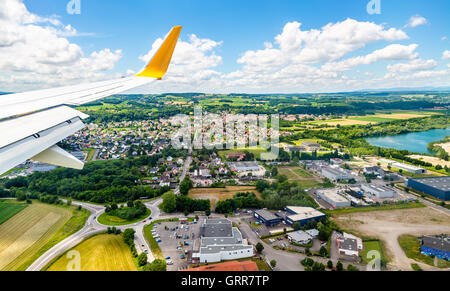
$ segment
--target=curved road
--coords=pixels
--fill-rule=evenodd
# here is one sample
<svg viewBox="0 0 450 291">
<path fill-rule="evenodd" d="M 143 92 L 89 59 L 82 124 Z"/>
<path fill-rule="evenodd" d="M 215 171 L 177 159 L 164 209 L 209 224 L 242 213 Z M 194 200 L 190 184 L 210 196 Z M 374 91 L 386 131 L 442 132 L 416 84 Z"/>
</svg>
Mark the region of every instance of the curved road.
<svg viewBox="0 0 450 291">
<path fill-rule="evenodd" d="M 98 218 L 105 210 L 104 206 L 81 202 L 72 202 L 73 205 L 80 206 L 91 212 L 91 214 L 88 218 L 84 227 L 80 230 L 57 244 L 46 252 L 28 267 L 27 271 L 39 271 L 51 262 L 51 261 L 80 243 L 86 238 L 95 234 L 107 231 L 108 226 L 99 223 Z M 139 254 L 145 251 L 143 250 L 148 250 L 148 261 L 150 262 L 154 261 L 154 257 L 144 235 L 143 230 L 144 226 L 151 222 L 150 217 L 146 219 L 146 223 L 141 221 L 137 223 L 129 225 L 117 226 L 115 227 L 123 231 L 129 228 L 136 230 L 135 241 L 136 249 Z M 161 214 L 158 206 L 162 203 L 162 199 L 160 198 L 150 202 L 144 203 L 146 207 L 151 210 L 151 216 L 152 220 L 158 220 Z"/>
</svg>

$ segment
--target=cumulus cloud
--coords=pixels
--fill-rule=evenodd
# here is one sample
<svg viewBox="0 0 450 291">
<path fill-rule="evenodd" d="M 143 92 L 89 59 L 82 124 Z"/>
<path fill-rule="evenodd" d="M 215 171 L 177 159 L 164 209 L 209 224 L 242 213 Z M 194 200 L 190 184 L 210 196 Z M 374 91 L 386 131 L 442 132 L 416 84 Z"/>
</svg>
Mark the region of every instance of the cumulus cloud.
<svg viewBox="0 0 450 291">
<path fill-rule="evenodd" d="M 322 66 L 323 69 L 327 71 L 345 71 L 350 70 L 359 65 L 367 65 L 372 64 L 379 61 L 411 59 L 416 58 L 419 54 L 414 50 L 419 46 L 416 44 L 412 44 L 407 46 L 398 44 L 393 44 L 381 49 L 373 52 L 367 55 L 363 56 L 359 56 L 338 62 L 334 62 L 328 63 Z"/>
<path fill-rule="evenodd" d="M 422 25 L 424 25 L 428 23 L 427 19 L 419 15 L 413 15 L 415 16 L 411 16 L 407 25 L 409 27 L 416 27 Z"/>
<path fill-rule="evenodd" d="M 222 42 L 204 38 L 200 38 L 194 34 L 191 34 L 188 41 L 180 39 L 174 52 L 171 64 L 163 82 L 151 84 L 153 90 L 164 91 L 175 91 L 181 88 L 185 91 L 202 91 L 197 88 L 208 89 L 220 89 L 222 83 L 219 78 L 223 74 L 213 69 L 222 64 L 222 57 L 216 54 L 216 50 L 222 45 Z M 159 48 L 163 42 L 163 38 L 159 38 L 153 43 L 152 48 L 148 53 L 139 58 L 147 64 Z"/>
<path fill-rule="evenodd" d="M 86 56 L 82 49 L 76 44 L 69 41 L 66 36 L 75 36 L 79 33 L 70 25 L 65 25 L 55 16 L 44 18 L 29 12 L 21 0 L 1 0 L 0 5 L 0 69 L 2 76 L 2 90 L 20 91 L 33 88 L 69 84 L 77 82 L 100 80 L 113 77 L 108 75 L 104 72 L 112 69 L 122 56 L 122 50 L 112 50 L 107 48 L 90 54 Z"/>
<path fill-rule="evenodd" d="M 443 53 L 442 58 L 443 59 L 445 60 L 450 59 L 450 52 L 449 50 L 445 50 Z"/>
<path fill-rule="evenodd" d="M 387 67 L 388 71 L 390 71 L 396 73 L 407 73 L 415 71 L 427 70 L 435 68 L 438 65 L 436 61 L 431 59 L 427 60 L 420 59 L 416 59 L 414 60 L 413 60 L 408 63 L 400 63 L 392 65 L 388 65 Z"/>
</svg>

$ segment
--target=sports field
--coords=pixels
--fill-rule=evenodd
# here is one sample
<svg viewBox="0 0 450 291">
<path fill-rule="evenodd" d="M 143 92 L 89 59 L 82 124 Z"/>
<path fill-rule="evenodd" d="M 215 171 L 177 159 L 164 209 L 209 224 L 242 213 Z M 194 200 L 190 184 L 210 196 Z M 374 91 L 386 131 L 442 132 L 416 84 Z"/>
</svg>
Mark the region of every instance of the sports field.
<svg viewBox="0 0 450 291">
<path fill-rule="evenodd" d="M 241 192 L 253 192 L 259 200 L 261 196 L 254 186 L 228 186 L 225 188 L 194 188 L 189 191 L 188 197 L 194 199 L 210 199 L 212 208 L 214 208 L 215 204 L 219 201 L 224 201 L 224 200 L 233 198 L 234 195 Z"/>
<path fill-rule="evenodd" d="M 36 254 L 64 225 L 72 217 L 72 212 L 64 208 L 35 202 L 12 217 L 0 225 L 0 270 L 16 270 L 23 264 Z"/>
<path fill-rule="evenodd" d="M 4 200 L 0 200 L 0 225 L 21 211 L 27 207 L 27 204 L 23 203 L 19 203 L 6 201 Z"/>
<path fill-rule="evenodd" d="M 89 238 L 71 250 L 72 251 L 78 251 L 80 255 L 80 263 L 81 271 L 137 271 L 137 268 L 133 260 L 129 247 L 125 244 L 121 235 L 114 235 L 102 234 Z M 73 261 L 73 257 L 65 253 L 46 270 L 51 271 L 67 271 L 67 267 L 72 265 Z"/>
</svg>

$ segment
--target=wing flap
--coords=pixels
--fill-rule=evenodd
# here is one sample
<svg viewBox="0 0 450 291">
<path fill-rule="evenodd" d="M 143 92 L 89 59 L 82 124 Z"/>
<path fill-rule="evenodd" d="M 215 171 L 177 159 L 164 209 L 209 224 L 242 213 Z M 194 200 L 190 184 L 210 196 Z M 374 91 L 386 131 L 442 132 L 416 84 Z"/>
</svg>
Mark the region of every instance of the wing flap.
<svg viewBox="0 0 450 291">
<path fill-rule="evenodd" d="M 80 170 L 84 168 L 84 163 L 79 160 L 64 150 L 57 146 L 54 146 L 46 150 L 31 158 L 32 160 L 40 162 L 54 165 L 63 167 L 76 169 Z"/>
<path fill-rule="evenodd" d="M 65 138 L 84 128 L 85 126 L 79 117 L 75 117 L 67 122 L 65 122 L 40 132 L 36 135 L 30 136 L 26 138 L 8 145 L 0 149 L 0 174 L 1 174 L 35 156 L 53 146 Z"/>
</svg>

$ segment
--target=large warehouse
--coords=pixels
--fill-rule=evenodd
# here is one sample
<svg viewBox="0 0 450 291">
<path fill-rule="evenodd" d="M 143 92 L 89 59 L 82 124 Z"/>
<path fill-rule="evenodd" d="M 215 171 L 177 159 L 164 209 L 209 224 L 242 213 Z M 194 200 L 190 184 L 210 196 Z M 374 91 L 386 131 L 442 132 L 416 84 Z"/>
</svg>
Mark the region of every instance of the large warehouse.
<svg viewBox="0 0 450 291">
<path fill-rule="evenodd" d="M 323 213 L 313 208 L 309 207 L 305 207 L 287 206 L 285 211 L 289 214 L 286 217 L 285 221 L 291 225 L 292 225 L 296 222 L 300 223 L 300 225 L 304 225 L 313 220 L 315 221 L 319 221 L 321 219 L 327 217 Z"/>
<path fill-rule="evenodd" d="M 383 186 L 378 186 L 371 184 L 364 184 L 360 187 L 367 193 L 369 193 L 376 196 L 377 199 L 386 198 L 393 198 L 395 194 L 394 190 L 388 188 Z"/>
<path fill-rule="evenodd" d="M 322 199 L 327 202 L 334 208 L 344 207 L 348 207 L 351 206 L 351 202 L 344 197 L 340 195 L 333 189 L 327 189 L 323 190 L 318 190 L 317 192 L 319 199 Z"/>
<path fill-rule="evenodd" d="M 407 186 L 411 188 L 424 193 L 446 201 L 450 200 L 450 176 L 443 177 L 420 178 L 416 179 L 408 179 Z"/>
<path fill-rule="evenodd" d="M 233 260 L 251 257 L 254 255 L 253 246 L 248 244 L 246 240 L 242 236 L 238 228 L 232 226 L 232 222 L 226 219 L 206 219 L 200 230 L 201 244 L 199 250 L 193 254 L 193 258 L 198 258 L 201 263 L 208 263 L 219 262 L 223 260 Z"/>
</svg>

